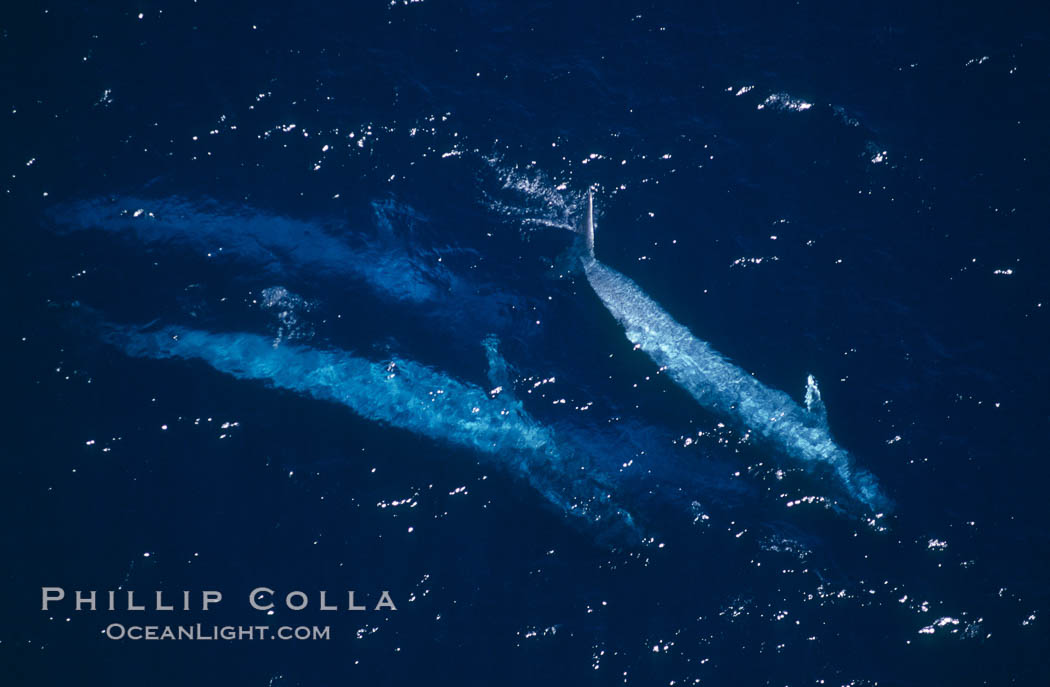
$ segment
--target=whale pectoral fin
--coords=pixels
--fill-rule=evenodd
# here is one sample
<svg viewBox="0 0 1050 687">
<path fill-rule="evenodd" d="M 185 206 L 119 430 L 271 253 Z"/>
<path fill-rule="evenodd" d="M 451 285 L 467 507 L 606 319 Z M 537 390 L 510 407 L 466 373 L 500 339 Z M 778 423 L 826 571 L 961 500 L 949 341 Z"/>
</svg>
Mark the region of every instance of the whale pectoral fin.
<svg viewBox="0 0 1050 687">
<path fill-rule="evenodd" d="M 804 399 L 806 408 L 809 412 L 819 419 L 822 424 L 826 425 L 827 421 L 826 410 L 818 385 L 815 379 L 812 375 L 808 375 Z"/>
<path fill-rule="evenodd" d="M 482 342 L 488 362 L 488 374 L 489 380 L 493 387 L 488 394 L 493 398 L 503 392 L 509 393 L 511 389 L 511 383 L 509 369 L 505 359 L 501 355 L 499 351 L 499 339 L 494 335 L 490 335 Z"/>
</svg>

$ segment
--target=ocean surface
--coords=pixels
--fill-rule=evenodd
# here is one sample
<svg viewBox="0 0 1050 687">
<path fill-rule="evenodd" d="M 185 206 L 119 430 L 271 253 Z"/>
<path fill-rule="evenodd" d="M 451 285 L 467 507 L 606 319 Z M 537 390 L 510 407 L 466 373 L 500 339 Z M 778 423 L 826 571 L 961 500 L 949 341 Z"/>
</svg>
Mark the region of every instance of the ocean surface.
<svg viewBox="0 0 1050 687">
<path fill-rule="evenodd" d="M 0 219 L 3 225 L 4 363 L 1 681 L 6 685 L 1033 685 L 1050 683 L 1048 249 L 1050 98 L 1049 14 L 1034 3 L 606 3 L 382 1 L 277 3 L 145 0 L 137 3 L 33 3 L 0 9 Z M 651 303 L 633 316 L 661 313 L 803 414 L 809 375 L 819 384 L 831 437 L 880 496 L 866 499 L 825 465 L 785 450 L 727 412 L 714 411 L 649 349 L 680 350 L 670 338 L 635 346 L 582 270 L 587 189 L 594 189 L 595 257 Z M 222 590 L 224 602 L 212 611 L 40 610 L 43 586 L 106 591 Z M 330 626 L 330 639 L 314 641 L 136 641 L 105 636 L 111 623 Z M 368 611 L 319 611 L 319 591 L 341 600 L 353 589 Z M 258 585 L 276 590 L 273 616 L 250 609 L 247 596 Z M 279 603 L 293 589 L 311 597 L 301 612 Z M 387 589 L 398 610 L 371 610 Z"/>
</svg>

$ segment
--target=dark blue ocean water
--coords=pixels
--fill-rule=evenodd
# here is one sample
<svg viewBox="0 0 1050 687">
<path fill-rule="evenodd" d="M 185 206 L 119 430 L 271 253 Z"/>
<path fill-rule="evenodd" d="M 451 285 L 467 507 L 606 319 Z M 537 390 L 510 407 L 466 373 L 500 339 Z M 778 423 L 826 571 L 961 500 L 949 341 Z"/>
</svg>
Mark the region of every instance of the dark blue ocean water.
<svg viewBox="0 0 1050 687">
<path fill-rule="evenodd" d="M 1033 4 L 883 3 L 448 3 L 425 1 L 269 4 L 185 1 L 7 7 L 0 13 L 4 323 L 3 619 L 0 644 L 3 684 L 225 684 L 1042 685 L 1050 676 L 1047 508 L 1048 371 L 1047 210 L 1050 49 L 1045 11 Z M 855 502 L 826 472 L 794 461 L 699 405 L 631 344 L 579 272 L 580 226 L 588 186 L 595 189 L 598 259 L 625 274 L 685 327 L 763 382 L 801 401 L 808 373 L 819 379 L 834 439 L 877 478 L 894 507 L 876 513 Z M 108 622 L 330 625 L 330 641 L 137 642 L 106 639 Z M 41 586 L 89 590 L 222 590 L 217 611 L 40 611 Z M 267 617 L 247 607 L 248 589 L 309 592 L 310 608 Z M 318 612 L 317 591 L 369 599 L 389 589 L 398 611 Z M 489 401 L 515 408 L 515 446 L 490 447 Z"/>
</svg>

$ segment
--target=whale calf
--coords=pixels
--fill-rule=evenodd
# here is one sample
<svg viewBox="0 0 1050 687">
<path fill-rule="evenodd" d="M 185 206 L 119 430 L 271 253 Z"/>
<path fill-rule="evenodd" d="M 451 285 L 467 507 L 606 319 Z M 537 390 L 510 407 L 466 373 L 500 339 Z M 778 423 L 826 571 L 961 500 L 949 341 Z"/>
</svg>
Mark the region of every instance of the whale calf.
<svg viewBox="0 0 1050 687">
<path fill-rule="evenodd" d="M 753 376 L 734 364 L 675 320 L 632 280 L 596 259 L 594 249 L 593 195 L 588 190 L 588 209 L 583 230 L 587 253 L 581 258 L 586 279 L 606 308 L 623 327 L 628 339 L 645 353 L 702 406 L 735 422 L 778 448 L 781 452 L 806 464 L 827 466 L 851 496 L 876 512 L 890 510 L 891 504 L 872 474 L 856 465 L 850 454 L 835 443 L 830 434 L 818 386 L 813 377 L 808 376 L 804 408 L 794 402 L 788 394 L 765 386 Z"/>
</svg>

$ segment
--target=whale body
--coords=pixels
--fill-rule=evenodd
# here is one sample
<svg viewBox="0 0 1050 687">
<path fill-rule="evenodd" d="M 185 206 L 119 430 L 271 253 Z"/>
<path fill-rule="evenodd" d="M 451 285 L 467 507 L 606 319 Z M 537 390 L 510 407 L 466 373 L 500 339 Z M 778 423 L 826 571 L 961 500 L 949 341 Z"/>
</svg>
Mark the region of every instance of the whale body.
<svg viewBox="0 0 1050 687">
<path fill-rule="evenodd" d="M 585 233 L 587 253 L 581 258 L 586 279 L 606 308 L 623 327 L 628 339 L 645 353 L 702 406 L 742 425 L 786 454 L 804 463 L 825 465 L 836 475 L 850 495 L 875 511 L 886 511 L 892 506 L 872 474 L 856 466 L 850 454 L 835 443 L 830 434 L 818 386 L 811 375 L 808 379 L 804 409 L 787 394 L 765 386 L 753 376 L 734 364 L 675 320 L 632 280 L 596 259 L 593 252 L 594 236 L 592 201 L 589 193 Z"/>
<path fill-rule="evenodd" d="M 552 429 L 533 419 L 518 400 L 496 390 L 488 391 L 423 364 L 398 357 L 380 363 L 342 350 L 323 350 L 288 342 L 275 347 L 271 338 L 249 333 L 218 333 L 173 326 L 153 330 L 108 324 L 101 326 L 101 338 L 134 358 L 200 360 L 218 371 L 239 379 L 259 380 L 276 387 L 345 406 L 363 418 L 468 449 L 490 458 L 516 476 L 523 478 L 559 510 L 612 539 L 639 539 L 632 516 L 611 500 L 609 487 L 592 470 L 588 457 L 560 445 Z M 495 378 L 506 374 L 494 340 L 484 342 Z"/>
</svg>

